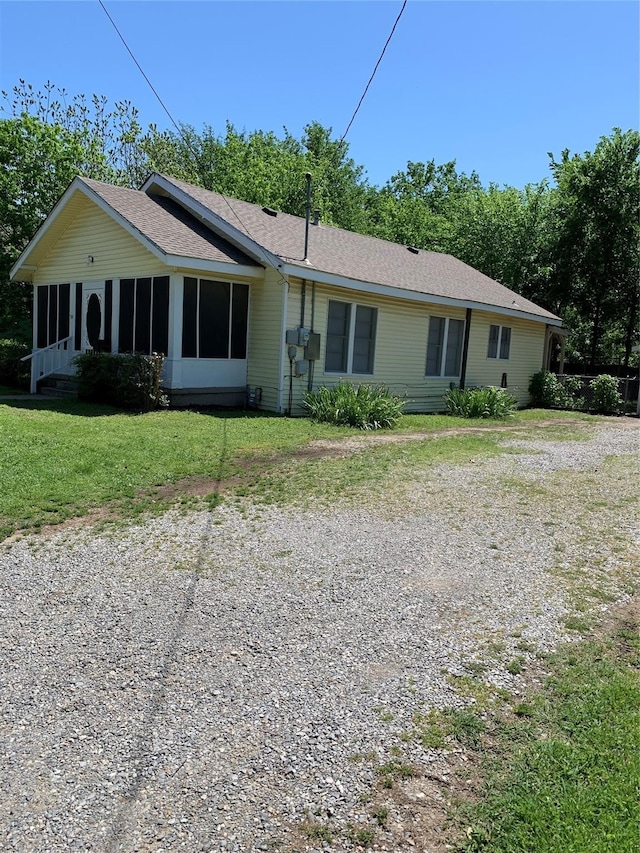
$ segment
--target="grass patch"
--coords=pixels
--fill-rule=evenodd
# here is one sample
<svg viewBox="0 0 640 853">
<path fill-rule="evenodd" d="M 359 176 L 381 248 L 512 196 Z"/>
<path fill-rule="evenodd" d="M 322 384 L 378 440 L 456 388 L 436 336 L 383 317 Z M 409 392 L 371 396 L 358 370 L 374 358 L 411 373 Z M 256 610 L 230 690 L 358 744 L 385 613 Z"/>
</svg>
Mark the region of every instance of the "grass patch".
<svg viewBox="0 0 640 853">
<path fill-rule="evenodd" d="M 548 658 L 549 675 L 542 692 L 513 708 L 513 717 L 499 721 L 493 735 L 493 746 L 485 755 L 487 774 L 483 798 L 476 804 L 464 807 L 460 816 L 468 827 L 465 838 L 457 848 L 472 853 L 514 853 L 526 850 L 541 853 L 631 853 L 637 849 L 640 814 L 637 783 L 640 778 L 640 638 L 636 625 L 623 624 L 610 639 L 592 639 L 568 646 Z"/>
<path fill-rule="evenodd" d="M 383 497 L 390 484 L 409 480 L 417 468 L 443 463 L 466 463 L 471 459 L 505 452 L 499 443 L 504 433 L 485 421 L 482 430 L 469 430 L 468 420 L 444 415 L 406 415 L 401 418 L 397 433 L 434 433 L 434 439 L 383 445 L 369 444 L 364 435 L 362 449 L 343 458 L 330 458 L 302 450 L 314 439 L 341 440 L 354 432 L 347 428 L 259 413 L 166 411 L 135 415 L 92 404 L 28 397 L 0 404 L 0 540 L 16 530 L 37 530 L 104 506 L 117 518 L 130 518 L 179 503 L 188 508 L 198 504 L 213 509 L 220 501 L 218 485 L 236 476 L 235 494 L 259 502 L 282 504 L 324 500 L 327 504 L 368 494 Z M 211 481 L 208 496 L 197 500 L 180 491 L 181 482 L 192 478 Z M 521 422 L 526 433 L 550 412 L 518 412 L 512 422 Z M 442 430 L 463 428 L 461 434 L 440 436 Z"/>
</svg>

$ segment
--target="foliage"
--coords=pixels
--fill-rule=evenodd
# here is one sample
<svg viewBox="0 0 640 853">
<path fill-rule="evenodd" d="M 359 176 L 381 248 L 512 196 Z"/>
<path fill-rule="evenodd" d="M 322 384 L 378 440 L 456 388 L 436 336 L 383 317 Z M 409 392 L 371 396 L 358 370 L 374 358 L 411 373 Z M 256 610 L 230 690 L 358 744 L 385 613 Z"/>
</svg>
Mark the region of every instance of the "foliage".
<svg viewBox="0 0 640 853">
<path fill-rule="evenodd" d="M 390 394 L 385 385 L 373 386 L 366 384 L 356 385 L 342 380 L 333 387 L 322 387 L 305 395 L 303 404 L 313 420 L 338 425 L 355 427 L 364 430 L 391 429 L 399 422 L 404 406 L 404 401 L 401 397 Z"/>
<path fill-rule="evenodd" d="M 20 361 L 23 357 L 29 354 L 30 350 L 28 346 L 20 341 L 13 339 L 4 339 L 0 338 L 0 382 L 13 386 L 24 388 L 29 388 L 30 369 L 28 363 Z"/>
<path fill-rule="evenodd" d="M 622 398 L 618 390 L 618 382 L 616 378 L 606 373 L 594 378 L 590 383 L 590 387 L 592 391 L 592 407 L 596 412 L 603 413 L 613 413 L 618 412 L 622 404 Z"/>
<path fill-rule="evenodd" d="M 585 336 L 581 343 L 586 363 L 592 367 L 603 360 L 602 341 L 607 329 L 620 326 L 624 342 L 624 364 L 628 365 L 631 349 L 637 335 L 640 293 L 638 286 L 640 271 L 640 133 L 630 130 L 624 133 L 616 127 L 611 135 L 600 139 L 593 152 L 570 156 L 569 151 L 564 149 L 558 162 L 551 156 L 551 169 L 557 184 L 553 209 L 553 227 L 555 238 L 555 287 L 562 307 L 574 307 L 578 317 L 586 321 Z"/>
<path fill-rule="evenodd" d="M 461 389 L 457 388 L 449 390 L 444 397 L 446 408 L 449 414 L 465 418 L 489 418 L 500 419 L 512 416 L 517 406 L 517 400 L 505 390 L 500 388 L 488 387 L 486 388 Z"/>
<path fill-rule="evenodd" d="M 580 408 L 578 402 L 583 402 L 576 399 L 576 384 L 567 380 L 563 383 L 556 374 L 544 370 L 532 375 L 529 385 L 529 393 L 531 397 L 531 404 L 536 407 L 566 409 Z"/>
<path fill-rule="evenodd" d="M 76 356 L 76 362 L 79 399 L 90 402 L 96 402 L 121 408 L 147 412 L 167 405 L 168 401 L 160 386 L 164 359 L 162 355 L 154 354 L 150 356 L 137 353 L 121 355 L 108 353 L 93 352 Z"/>
</svg>

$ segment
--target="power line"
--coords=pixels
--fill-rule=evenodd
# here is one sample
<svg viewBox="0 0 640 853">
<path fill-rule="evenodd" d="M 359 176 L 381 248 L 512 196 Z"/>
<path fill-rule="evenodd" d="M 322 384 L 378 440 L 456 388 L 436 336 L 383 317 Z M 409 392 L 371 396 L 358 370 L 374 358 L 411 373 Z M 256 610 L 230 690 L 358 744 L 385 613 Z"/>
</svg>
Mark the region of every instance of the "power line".
<svg viewBox="0 0 640 853">
<path fill-rule="evenodd" d="M 339 142 L 339 146 L 342 145 L 359 110 L 362 104 L 375 75 L 384 55 L 407 4 L 407 0 L 404 0 L 403 4 L 383 48 L 356 108 L 350 120 L 344 133 Z"/>
<path fill-rule="evenodd" d="M 139 63 L 113 19 L 106 8 L 102 0 L 98 1 L 133 61 L 185 144 L 194 159 L 201 180 L 204 179 L 200 158 L 182 129 L 175 120 Z M 232 206 L 229 200 L 223 193 L 218 192 L 233 215 L 249 238 L 255 243 L 267 266 L 273 266 L 262 246 L 253 236 L 236 211 Z M 285 284 L 286 279 L 280 270 L 275 268 Z"/>
</svg>

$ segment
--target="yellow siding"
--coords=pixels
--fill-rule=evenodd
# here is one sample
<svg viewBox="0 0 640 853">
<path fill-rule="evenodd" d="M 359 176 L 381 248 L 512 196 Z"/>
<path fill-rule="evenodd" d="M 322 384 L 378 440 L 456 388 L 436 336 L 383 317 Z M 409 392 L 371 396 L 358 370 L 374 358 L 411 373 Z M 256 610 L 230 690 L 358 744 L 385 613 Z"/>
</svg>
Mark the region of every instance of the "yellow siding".
<svg viewBox="0 0 640 853">
<path fill-rule="evenodd" d="M 500 386 L 503 372 L 507 374 L 507 386 L 510 393 L 517 399 L 519 406 L 527 405 L 529 401 L 528 385 L 532 375 L 542 369 L 546 324 L 474 310 L 472 317 L 466 383 L 467 387 L 477 386 Z M 511 327 L 510 358 L 505 360 L 487 358 L 490 324 Z"/>
<path fill-rule="evenodd" d="M 262 401 L 261 408 L 276 412 L 278 401 L 278 389 L 283 290 L 286 286 L 279 275 L 273 269 L 267 269 L 263 280 L 253 282 L 251 286 L 251 299 L 249 325 L 248 368 L 248 382 L 252 389 L 256 387 L 262 387 Z"/>
<path fill-rule="evenodd" d="M 450 386 L 451 378 L 425 378 L 425 371 L 428 328 L 430 315 L 465 320 L 465 309 L 370 295 L 316 284 L 315 293 L 314 331 L 321 334 L 321 355 L 313 369 L 313 388 L 333 385 L 342 377 L 356 383 L 384 383 L 394 393 L 406 397 L 406 411 L 443 411 L 443 396 Z M 506 371 L 510 391 L 522 406 L 528 402 L 527 389 L 530 375 L 541 368 L 546 324 L 510 318 L 474 310 L 471 323 L 466 385 L 500 385 L 502 373 Z M 374 375 L 350 375 L 324 374 L 324 365 L 328 303 L 330 298 L 378 308 L 374 369 Z M 510 326 L 512 330 L 510 360 L 502 361 L 486 358 L 490 323 Z M 295 328 L 300 325 L 300 304 L 301 282 L 293 279 L 288 298 L 287 328 Z M 301 402 L 310 382 L 308 376 L 293 377 L 293 414 L 302 414 Z M 307 282 L 306 294 L 305 325 L 311 327 L 311 282 Z M 283 379 L 285 390 L 289 385 L 289 360 L 285 357 Z M 298 347 L 298 358 L 303 358 L 303 349 Z"/>
<path fill-rule="evenodd" d="M 89 281 L 166 274 L 167 267 L 110 217 L 87 199 L 76 217 L 58 239 L 34 274 L 34 283 L 57 283 L 69 281 Z M 86 261 L 89 255 L 94 258 L 93 264 Z"/>
</svg>

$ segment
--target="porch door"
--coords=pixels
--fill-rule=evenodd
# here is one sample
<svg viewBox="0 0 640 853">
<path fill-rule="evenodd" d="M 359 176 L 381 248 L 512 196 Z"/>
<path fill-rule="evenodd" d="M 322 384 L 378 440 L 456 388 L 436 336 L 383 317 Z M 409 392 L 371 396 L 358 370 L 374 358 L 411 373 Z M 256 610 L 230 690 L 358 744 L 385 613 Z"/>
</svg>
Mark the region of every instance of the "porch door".
<svg viewBox="0 0 640 853">
<path fill-rule="evenodd" d="M 105 338 L 105 282 L 85 283 L 83 288 L 82 315 L 82 347 L 83 351 L 98 349 L 98 342 Z"/>
</svg>

